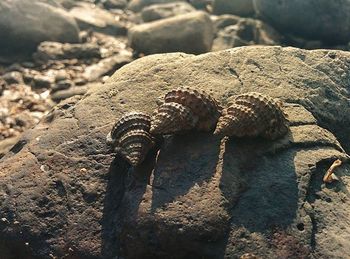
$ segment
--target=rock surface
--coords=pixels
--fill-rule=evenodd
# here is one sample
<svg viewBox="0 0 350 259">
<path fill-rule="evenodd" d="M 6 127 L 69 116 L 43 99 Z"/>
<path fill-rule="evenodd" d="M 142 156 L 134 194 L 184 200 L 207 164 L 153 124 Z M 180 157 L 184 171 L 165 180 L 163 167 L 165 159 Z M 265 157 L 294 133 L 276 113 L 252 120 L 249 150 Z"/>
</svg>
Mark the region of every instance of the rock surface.
<svg viewBox="0 0 350 259">
<path fill-rule="evenodd" d="M 350 18 L 348 14 L 350 11 L 350 1 L 348 0 L 335 1 L 321 0 L 317 1 L 307 0 L 253 0 L 257 11 L 269 24 L 285 33 L 291 33 L 309 39 L 318 40 L 322 40 L 334 45 L 336 44 L 347 43 L 350 41 Z"/>
<path fill-rule="evenodd" d="M 215 0 L 213 4 L 213 13 L 216 14 L 232 14 L 245 17 L 254 15 L 255 12 L 253 4 L 253 0 L 229 0 L 231 1 L 223 0 Z"/>
<path fill-rule="evenodd" d="M 182 0 L 131 0 L 128 5 L 128 9 L 129 9 L 135 12 L 140 12 L 144 7 L 149 6 L 154 4 L 158 4 L 169 3 L 181 1 Z"/>
<path fill-rule="evenodd" d="M 213 38 L 213 27 L 209 15 L 204 12 L 199 11 L 177 16 L 135 26 L 130 29 L 128 36 L 130 46 L 135 50 L 141 53 L 149 54 L 171 52 L 177 52 L 179 51 L 189 53 L 198 54 L 206 52 L 211 49 Z"/>
<path fill-rule="evenodd" d="M 172 2 L 174 3 L 158 4 L 152 5 L 144 8 L 141 13 L 143 21 L 148 22 L 166 18 L 188 13 L 195 11 L 196 9 L 189 4 L 185 2 Z"/>
<path fill-rule="evenodd" d="M 247 252 L 263 258 L 301 258 L 309 255 L 319 258 L 349 257 L 350 211 L 349 201 L 350 169 L 348 157 L 333 134 L 324 128 L 331 130 L 349 151 L 350 137 L 342 134 L 350 127 L 349 111 L 350 53 L 325 50 L 313 51 L 276 47 L 243 47 L 197 56 L 180 53 L 148 56 L 123 67 L 103 87 L 95 86 L 81 99 L 68 99 L 60 103 L 36 128 L 29 130 L 0 162 L 0 248 L 3 254 L 18 258 L 65 256 L 72 258 L 112 258 L 120 255 L 126 258 L 204 258 L 237 258 Z M 144 165 L 132 170 L 124 161 L 109 152 L 105 143 L 105 136 L 117 119 L 126 112 L 136 110 L 150 113 L 154 110 L 158 96 L 177 86 L 195 87 L 210 92 L 223 104 L 234 94 L 255 90 L 279 98 L 288 103 L 283 107 L 291 122 L 290 133 L 280 140 L 273 142 L 243 139 L 220 140 L 208 133 L 186 135 L 166 138 L 158 154 L 151 152 Z M 335 172 L 342 180 L 325 186 L 321 177 L 336 158 L 344 159 L 344 164 Z"/>
<path fill-rule="evenodd" d="M 0 5 L 0 56 L 5 56 L 5 58 L 11 58 L 14 56 L 27 55 L 35 51 L 38 44 L 44 41 L 48 41 L 69 42 L 74 43 L 79 41 L 79 30 L 75 21 L 66 11 L 53 1 L 43 0 L 35 0 L 31 1 L 23 0 L 1 0 Z"/>
</svg>

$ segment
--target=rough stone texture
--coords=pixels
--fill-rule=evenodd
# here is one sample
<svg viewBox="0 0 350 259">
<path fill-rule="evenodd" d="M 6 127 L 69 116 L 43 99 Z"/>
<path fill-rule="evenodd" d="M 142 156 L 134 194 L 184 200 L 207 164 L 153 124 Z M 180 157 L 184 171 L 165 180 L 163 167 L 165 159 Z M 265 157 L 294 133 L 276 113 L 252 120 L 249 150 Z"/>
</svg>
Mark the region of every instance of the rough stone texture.
<svg viewBox="0 0 350 259">
<path fill-rule="evenodd" d="M 282 37 L 276 30 L 267 24 L 259 20 L 248 18 L 240 18 L 236 23 L 233 17 L 230 16 L 225 19 L 218 18 L 218 20 L 214 22 L 215 28 L 219 28 L 227 24 L 234 23 L 233 25 L 229 25 L 218 31 L 217 36 L 214 40 L 212 50 L 215 51 L 227 49 L 235 47 L 251 45 L 280 45 Z"/>
<path fill-rule="evenodd" d="M 123 67 L 103 86 L 93 87 L 81 100 L 69 99 L 62 102 L 35 128 L 28 131 L 0 162 L 0 248 L 5 258 L 23 258 L 55 256 L 73 258 L 113 258 L 120 254 L 124 258 L 237 258 L 246 253 L 252 253 L 263 258 L 300 258 L 310 256 L 317 258 L 349 258 L 350 210 L 349 190 L 350 180 L 350 165 L 337 139 L 327 128 L 336 134 L 344 147 L 350 150 L 349 136 L 345 134 L 350 125 L 349 105 L 350 54 L 346 52 L 322 50 L 314 51 L 276 47 L 244 47 L 197 56 L 180 53 L 148 56 Z M 177 86 L 195 87 L 210 92 L 224 105 L 227 99 L 234 94 L 251 91 L 258 91 L 294 104 L 284 107 L 291 122 L 290 133 L 284 138 L 276 142 L 242 139 L 221 140 L 209 134 L 192 134 L 167 138 L 161 146 L 159 154 L 152 152 L 141 167 L 131 170 L 123 160 L 108 152 L 104 138 L 117 119 L 126 112 L 136 110 L 150 113 L 155 109 L 157 97 Z M 344 159 L 344 164 L 335 171 L 342 181 L 324 185 L 322 181 L 323 174 L 336 158 Z"/>
<path fill-rule="evenodd" d="M 253 4 L 253 0 L 215 0 L 213 4 L 213 13 L 216 14 L 232 14 L 245 17 L 254 15 L 255 12 Z"/>
<path fill-rule="evenodd" d="M 85 3 L 87 4 L 82 4 L 78 6 L 71 9 L 69 13 L 76 19 L 79 26 L 82 30 L 88 30 L 90 29 L 95 31 L 113 35 L 125 35 L 127 32 L 127 25 L 117 20 L 115 16 L 110 12 L 106 10 L 100 8 L 94 5 L 89 4 Z"/>
<path fill-rule="evenodd" d="M 187 14 L 179 15 L 177 16 L 135 26 L 130 29 L 128 35 L 129 41 L 129 45 L 135 50 L 142 53 L 149 54 L 181 51 L 182 52 L 197 54 L 210 51 L 213 39 L 213 27 L 209 15 L 202 11 L 198 11 Z"/>
<path fill-rule="evenodd" d="M 141 13 L 143 21 L 148 22 L 166 18 L 188 13 L 195 11 L 196 9 L 189 4 L 185 2 L 172 2 L 174 3 L 158 4 L 152 5 L 144 8 Z"/>
<path fill-rule="evenodd" d="M 175 2 L 182 1 L 180 0 L 131 0 L 128 5 L 128 9 L 129 9 L 135 12 L 140 12 L 144 7 L 149 6 L 155 4 L 159 4 Z"/>
<path fill-rule="evenodd" d="M 350 0 L 344 0 L 335 1 L 323 0 L 316 1 L 310 0 L 254 0 L 254 4 L 258 14 L 264 18 L 267 22 L 284 33 L 290 33 L 310 39 L 317 40 L 322 40 L 330 44 L 337 45 L 335 44 L 348 43 L 350 40 L 350 17 L 348 14 L 350 11 Z"/>
<path fill-rule="evenodd" d="M 5 59 L 11 56 L 15 56 L 26 55 L 34 52 L 37 46 L 40 42 L 47 41 L 70 42 L 74 43 L 79 41 L 79 30 L 75 21 L 66 11 L 53 1 L 45 0 L 35 0 L 31 1 L 23 0 L 1 0 L 0 5 L 0 56 L 5 56 Z"/>
</svg>

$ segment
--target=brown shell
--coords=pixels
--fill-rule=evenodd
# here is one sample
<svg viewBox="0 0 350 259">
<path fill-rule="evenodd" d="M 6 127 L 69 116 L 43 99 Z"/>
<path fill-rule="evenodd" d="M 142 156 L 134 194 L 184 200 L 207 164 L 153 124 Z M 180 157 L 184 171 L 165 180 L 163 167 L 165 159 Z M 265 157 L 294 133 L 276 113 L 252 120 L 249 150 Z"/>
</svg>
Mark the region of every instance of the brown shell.
<svg viewBox="0 0 350 259">
<path fill-rule="evenodd" d="M 153 134 L 168 134 L 177 133 L 192 129 L 194 128 L 198 120 L 197 116 L 194 116 L 191 110 L 185 106 L 181 104 L 173 102 L 162 103 L 154 113 L 151 120 L 151 127 L 150 132 Z"/>
<path fill-rule="evenodd" d="M 169 92 L 165 94 L 164 99 L 164 103 L 176 103 L 181 104 L 187 108 L 192 112 L 193 116 L 199 118 L 195 126 L 195 129 L 201 131 L 209 131 L 214 129 L 218 119 L 220 116 L 220 108 L 215 99 L 208 94 L 204 92 L 193 89 L 187 88 L 179 88 Z M 173 131 L 176 132 L 176 130 Z"/>
<path fill-rule="evenodd" d="M 277 102 L 270 97 L 257 92 L 252 92 L 235 96 L 229 104 L 229 107 L 223 111 L 223 115 L 220 117 L 214 134 L 220 135 L 241 137 L 246 136 L 252 137 L 261 136 L 268 139 L 276 139 L 286 134 L 288 130 L 288 124 L 284 114 Z"/>
<path fill-rule="evenodd" d="M 135 166 L 143 162 L 148 152 L 155 144 L 153 138 L 149 133 L 150 127 L 150 117 L 144 113 L 138 112 L 132 112 L 127 114 L 126 114 L 119 119 L 108 134 L 106 139 L 107 143 L 113 147 L 117 151 L 133 166 Z"/>
</svg>

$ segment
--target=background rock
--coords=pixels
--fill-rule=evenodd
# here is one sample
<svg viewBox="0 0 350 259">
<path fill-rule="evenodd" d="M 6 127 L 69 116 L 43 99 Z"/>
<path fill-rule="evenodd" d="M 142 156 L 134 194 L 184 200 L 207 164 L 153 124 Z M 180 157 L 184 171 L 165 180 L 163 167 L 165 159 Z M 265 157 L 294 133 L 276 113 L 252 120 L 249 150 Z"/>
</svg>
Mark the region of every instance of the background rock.
<svg viewBox="0 0 350 259">
<path fill-rule="evenodd" d="M 253 0 L 231 0 L 229 1 L 225 0 L 215 0 L 213 4 L 213 13 L 216 14 L 232 14 L 245 17 L 248 16 L 252 16 L 256 13 L 255 12 L 253 5 Z"/>
<path fill-rule="evenodd" d="M 128 37 L 129 39 L 129 45 L 135 50 L 142 53 L 149 54 L 180 51 L 184 52 L 197 54 L 209 51 L 211 48 L 213 37 L 213 29 L 211 21 L 208 14 L 200 11 L 177 16 L 152 22 L 134 26 L 129 31 Z"/>
<path fill-rule="evenodd" d="M 318 1 L 306 0 L 254 0 L 255 7 L 258 12 L 266 21 L 277 29 L 285 33 L 291 33 L 312 40 L 321 40 L 334 45 L 342 43 L 348 43 L 350 40 L 350 17 L 348 14 L 350 11 L 350 1 L 346 0 L 334 1 L 322 0 Z"/>
<path fill-rule="evenodd" d="M 143 8 L 143 9 L 141 13 L 143 21 L 148 22 L 157 20 L 174 16 L 189 13 L 195 11 L 196 9 L 189 4 L 185 2 L 172 2 L 174 3 L 158 4 L 153 5 Z"/>
<path fill-rule="evenodd" d="M 139 12 L 145 7 L 150 5 L 157 4 L 168 3 L 182 1 L 180 0 L 131 0 L 128 5 L 128 9 L 129 9 L 135 12 Z"/>
<path fill-rule="evenodd" d="M 120 69 L 103 87 L 93 86 L 83 98 L 74 98 L 63 101 L 48 114 L 35 129 L 29 130 L 0 162 L 0 243 L 3 254 L 28 259 L 31 255 L 45 257 L 51 256 L 82 258 L 99 257 L 110 258 L 122 255 L 126 258 L 148 257 L 199 257 L 234 258 L 248 252 L 264 258 L 298 258 L 309 255 L 324 258 L 350 256 L 348 238 L 350 231 L 349 219 L 350 213 L 349 198 L 350 170 L 346 155 L 331 130 L 349 151 L 349 136 L 345 134 L 350 124 L 348 115 L 350 110 L 348 82 L 350 78 L 350 53 L 324 50 L 314 51 L 276 47 L 244 47 L 197 56 L 180 53 L 155 55 L 140 59 Z M 195 87 L 210 92 L 223 104 L 234 94 L 250 91 L 262 92 L 290 103 L 285 108 L 291 122 L 291 133 L 276 142 L 258 140 L 238 140 L 222 141 L 208 134 L 192 134 L 165 139 L 157 156 L 151 152 L 144 165 L 132 171 L 120 157 L 115 158 L 106 147 L 105 136 L 117 119 L 126 112 L 136 110 L 150 113 L 154 110 L 158 96 L 177 86 Z M 344 159 L 344 163 L 336 172 L 342 181 L 327 185 L 322 184 L 322 175 L 336 158 Z"/>
<path fill-rule="evenodd" d="M 4 0 L 0 2 L 0 56 L 13 59 L 22 55 L 27 55 L 35 51 L 36 48 L 41 42 L 46 41 L 69 42 L 74 43 L 79 41 L 79 30 L 75 21 L 66 11 L 53 1 L 35 0 L 31 1 L 23 0 Z"/>
</svg>

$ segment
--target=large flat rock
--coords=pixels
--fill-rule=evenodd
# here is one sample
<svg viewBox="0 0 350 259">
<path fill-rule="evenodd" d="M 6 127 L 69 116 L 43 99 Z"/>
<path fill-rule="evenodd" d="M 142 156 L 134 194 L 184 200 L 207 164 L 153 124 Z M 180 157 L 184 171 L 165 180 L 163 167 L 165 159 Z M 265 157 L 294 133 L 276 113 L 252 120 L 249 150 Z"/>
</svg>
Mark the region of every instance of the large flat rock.
<svg viewBox="0 0 350 259">
<path fill-rule="evenodd" d="M 37 258 L 53 256 L 76 258 L 112 258 L 120 255 L 126 258 L 237 258 L 246 253 L 252 253 L 263 258 L 298 258 L 310 256 L 321 258 L 334 258 L 349 257 L 350 211 L 349 201 L 350 167 L 343 147 L 349 150 L 349 105 L 350 53 L 325 50 L 309 51 L 292 48 L 270 47 L 243 47 L 198 56 L 181 53 L 154 55 L 139 59 L 121 68 L 103 87 L 96 85 L 82 98 L 67 99 L 54 108 L 49 115 L 23 137 L 0 162 L 0 248 L 5 258 Z M 209 91 L 224 105 L 231 95 L 249 91 L 259 91 L 285 101 L 284 109 L 291 122 L 290 132 L 283 138 L 273 142 L 248 139 L 219 139 L 209 133 L 191 134 L 166 138 L 160 146 L 159 152 L 152 152 L 140 167 L 132 169 L 119 157 L 109 152 L 105 143 L 105 137 L 115 121 L 124 113 L 133 110 L 151 113 L 155 107 L 158 96 L 177 86 L 187 86 Z M 339 158 L 345 162 L 335 171 L 341 181 L 326 185 L 322 183 L 322 177 L 334 160 Z"/>
</svg>

